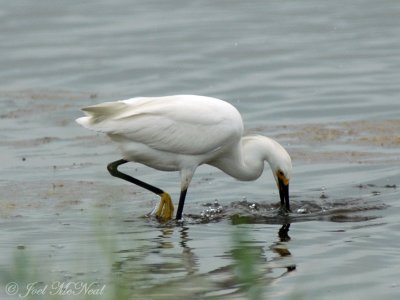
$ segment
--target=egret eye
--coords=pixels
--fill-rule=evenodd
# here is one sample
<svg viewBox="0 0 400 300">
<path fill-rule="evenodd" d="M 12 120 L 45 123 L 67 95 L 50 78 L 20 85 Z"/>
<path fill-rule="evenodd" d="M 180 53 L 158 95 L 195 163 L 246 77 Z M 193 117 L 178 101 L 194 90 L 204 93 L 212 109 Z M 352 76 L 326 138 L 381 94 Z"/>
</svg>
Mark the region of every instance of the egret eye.
<svg viewBox="0 0 400 300">
<path fill-rule="evenodd" d="M 279 176 L 284 176 L 284 172 L 281 170 L 278 171 Z"/>
</svg>

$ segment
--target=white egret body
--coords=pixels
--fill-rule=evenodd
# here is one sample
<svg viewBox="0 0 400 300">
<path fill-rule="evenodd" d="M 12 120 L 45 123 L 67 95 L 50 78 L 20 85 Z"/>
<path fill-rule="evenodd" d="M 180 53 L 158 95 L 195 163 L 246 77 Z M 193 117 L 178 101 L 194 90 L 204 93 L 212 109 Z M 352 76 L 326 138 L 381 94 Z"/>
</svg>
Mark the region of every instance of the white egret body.
<svg viewBox="0 0 400 300">
<path fill-rule="evenodd" d="M 263 173 L 265 160 L 269 163 L 280 191 L 281 205 L 290 210 L 288 188 L 292 168 L 290 156 L 284 148 L 277 142 L 267 137 L 259 135 L 243 136 L 243 122 L 240 114 L 235 107 L 227 102 L 209 97 L 189 95 L 178 95 L 176 96 L 137 98 L 113 102 L 107 102 L 82 109 L 87 116 L 75 120 L 84 127 L 93 130 L 106 133 L 112 140 L 118 144 L 124 158 L 108 165 L 111 174 L 139 185 L 161 196 L 161 203 L 158 210 L 157 215 L 165 219 L 171 219 L 173 211 L 173 206 L 168 193 L 118 171 L 118 166 L 129 161 L 138 162 L 159 170 L 168 171 L 180 171 L 181 179 L 181 194 L 176 219 L 181 219 L 186 192 L 197 167 L 202 164 L 207 164 L 217 167 L 229 175 L 240 180 L 255 180 Z"/>
</svg>

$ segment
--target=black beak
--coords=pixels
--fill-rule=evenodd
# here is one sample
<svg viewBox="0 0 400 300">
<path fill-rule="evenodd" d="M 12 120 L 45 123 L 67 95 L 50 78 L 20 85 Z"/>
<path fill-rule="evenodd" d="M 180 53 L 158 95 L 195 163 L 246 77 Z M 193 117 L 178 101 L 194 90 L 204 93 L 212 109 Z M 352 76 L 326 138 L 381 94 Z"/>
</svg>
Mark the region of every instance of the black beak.
<svg viewBox="0 0 400 300">
<path fill-rule="evenodd" d="M 289 184 L 285 185 L 284 181 L 280 179 L 278 180 L 279 186 L 279 191 L 281 203 L 281 207 L 286 209 L 287 212 L 290 212 L 289 193 Z"/>
</svg>

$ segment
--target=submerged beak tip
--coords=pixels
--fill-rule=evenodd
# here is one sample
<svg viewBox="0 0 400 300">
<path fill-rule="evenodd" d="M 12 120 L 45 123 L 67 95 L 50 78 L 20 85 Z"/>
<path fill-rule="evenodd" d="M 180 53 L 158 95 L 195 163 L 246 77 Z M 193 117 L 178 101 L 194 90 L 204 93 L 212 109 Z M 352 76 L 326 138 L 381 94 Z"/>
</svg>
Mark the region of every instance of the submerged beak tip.
<svg viewBox="0 0 400 300">
<path fill-rule="evenodd" d="M 289 182 L 285 177 L 285 180 L 279 178 L 278 182 L 280 198 L 281 202 L 281 206 L 284 207 L 288 212 L 292 211 L 290 210 L 289 193 Z"/>
</svg>

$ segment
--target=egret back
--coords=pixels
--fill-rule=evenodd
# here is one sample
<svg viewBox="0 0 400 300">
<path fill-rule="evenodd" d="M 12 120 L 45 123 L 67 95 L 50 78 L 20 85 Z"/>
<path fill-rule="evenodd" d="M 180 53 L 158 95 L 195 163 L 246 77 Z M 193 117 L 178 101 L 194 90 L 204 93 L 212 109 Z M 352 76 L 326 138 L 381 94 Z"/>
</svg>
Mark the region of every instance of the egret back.
<svg viewBox="0 0 400 300">
<path fill-rule="evenodd" d="M 143 144 L 153 149 L 175 154 L 196 155 L 208 153 L 222 147 L 239 141 L 243 131 L 243 123 L 239 112 L 231 105 L 224 101 L 208 97 L 187 95 L 147 98 L 135 98 L 122 101 L 104 103 L 82 109 L 88 116 L 76 120 L 79 124 L 90 129 L 107 133 L 115 140 L 115 136 L 126 144 L 130 141 Z"/>
</svg>

